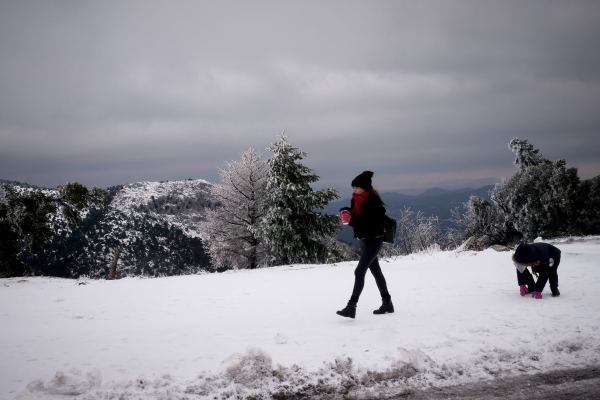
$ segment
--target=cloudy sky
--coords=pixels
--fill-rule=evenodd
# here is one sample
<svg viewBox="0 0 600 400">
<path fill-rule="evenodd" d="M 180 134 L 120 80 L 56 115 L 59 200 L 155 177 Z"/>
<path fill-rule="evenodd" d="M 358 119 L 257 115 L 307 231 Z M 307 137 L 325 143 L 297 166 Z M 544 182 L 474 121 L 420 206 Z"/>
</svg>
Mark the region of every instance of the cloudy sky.
<svg viewBox="0 0 600 400">
<path fill-rule="evenodd" d="M 548 159 L 565 159 L 586 179 L 600 174 L 600 2 L 596 1 L 191 1 L 41 1 L 3 0 L 0 4 L 0 178 L 51 187 L 70 180 L 103 187 L 137 181 L 199 178 L 218 182 L 218 169 L 250 147 L 264 151 L 285 128 L 290 143 L 309 153 L 304 162 L 321 176 L 320 184 L 345 188 L 360 171 L 373 169 L 379 189 L 425 187 L 480 178 L 510 176 L 515 170 L 507 144 L 512 137 L 528 138 Z"/>
</svg>

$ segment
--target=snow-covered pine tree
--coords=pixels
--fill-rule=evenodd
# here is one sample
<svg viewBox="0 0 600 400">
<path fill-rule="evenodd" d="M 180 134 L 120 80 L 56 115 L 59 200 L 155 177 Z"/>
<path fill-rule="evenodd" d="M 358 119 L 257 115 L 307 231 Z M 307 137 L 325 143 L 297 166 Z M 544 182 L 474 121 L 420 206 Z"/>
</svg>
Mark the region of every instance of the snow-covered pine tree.
<svg viewBox="0 0 600 400">
<path fill-rule="evenodd" d="M 535 149 L 520 159 L 518 153 L 515 163 L 520 169 L 510 178 L 498 183 L 491 193 L 491 198 L 497 208 L 498 222 L 498 232 L 505 242 L 513 242 L 523 238 L 529 242 L 539 236 L 546 238 L 573 233 L 576 222 L 576 199 L 580 182 L 576 168 L 566 168 L 566 160 L 559 160 L 554 162 L 541 158 Z M 537 156 L 539 163 L 531 162 Z"/>
<path fill-rule="evenodd" d="M 335 235 L 339 227 L 339 218 L 335 215 L 325 214 L 316 210 L 322 209 L 331 201 L 339 198 L 336 190 L 330 189 L 315 191 L 311 188 L 310 184 L 318 181 L 319 177 L 300 162 L 307 154 L 292 146 L 283 134 L 268 148 L 274 155 L 267 161 L 269 168 L 267 174 L 267 211 L 264 223 L 256 229 L 257 234 L 267 241 L 275 258 L 274 263 L 321 263 L 334 261 L 343 258 L 338 249 L 330 247 L 323 243 L 325 239 Z"/>
<path fill-rule="evenodd" d="M 508 143 L 508 148 L 515 153 L 515 158 L 514 165 L 523 170 L 531 166 L 539 165 L 541 163 L 547 160 L 539 153 L 539 149 L 534 149 L 533 145 L 526 140 L 521 140 L 515 137 Z"/>
<path fill-rule="evenodd" d="M 577 208 L 578 209 L 577 228 L 576 234 L 593 235 L 600 234 L 600 176 L 580 182 Z"/>
<path fill-rule="evenodd" d="M 266 179 L 267 165 L 260 154 L 251 148 L 241 152 L 241 160 L 227 163 L 227 168 L 220 171 L 221 184 L 214 185 L 211 192 L 222 205 L 214 210 L 206 209 L 206 220 L 201 226 L 201 231 L 214 267 L 221 268 L 226 267 L 254 269 L 264 263 L 268 253 L 268 248 L 262 238 L 255 234 L 254 230 L 262 223 L 264 216 L 267 183 Z"/>
</svg>

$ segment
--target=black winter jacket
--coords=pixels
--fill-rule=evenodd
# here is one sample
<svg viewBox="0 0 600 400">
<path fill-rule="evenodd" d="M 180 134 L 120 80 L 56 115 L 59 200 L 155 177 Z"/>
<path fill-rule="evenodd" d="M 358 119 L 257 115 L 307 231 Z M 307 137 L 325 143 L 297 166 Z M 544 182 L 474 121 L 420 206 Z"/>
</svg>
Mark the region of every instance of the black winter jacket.
<svg viewBox="0 0 600 400">
<path fill-rule="evenodd" d="M 534 243 L 530 245 L 534 247 L 540 264 L 531 269 L 539 274 L 535 287 L 535 291 L 541 293 L 543 290 L 549 278 L 549 260 L 551 257 L 554 261 L 554 268 L 557 268 L 560 262 L 561 255 L 561 251 L 556 247 L 546 243 Z M 526 284 L 525 278 L 522 275 L 524 274 L 518 273 L 518 278 L 519 284 Z"/>
<path fill-rule="evenodd" d="M 353 214 L 352 213 L 349 225 L 354 228 L 354 237 L 360 239 L 379 237 L 384 236 L 384 222 L 386 211 L 380 199 L 376 196 L 370 193 L 365 199 L 361 207 L 361 215 Z M 346 207 L 341 208 L 340 211 L 347 210 L 351 212 L 354 207 L 355 203 L 354 199 L 352 198 L 350 208 Z"/>
</svg>

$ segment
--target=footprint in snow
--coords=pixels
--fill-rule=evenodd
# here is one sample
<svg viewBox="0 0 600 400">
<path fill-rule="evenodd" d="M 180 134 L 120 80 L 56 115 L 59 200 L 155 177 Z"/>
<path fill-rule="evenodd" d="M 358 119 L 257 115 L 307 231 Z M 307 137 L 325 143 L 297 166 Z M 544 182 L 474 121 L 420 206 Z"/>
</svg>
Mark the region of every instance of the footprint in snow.
<svg viewBox="0 0 600 400">
<path fill-rule="evenodd" d="M 281 333 L 277 333 L 274 338 L 276 343 L 279 344 L 284 344 L 288 342 L 288 338 L 285 334 Z"/>
</svg>

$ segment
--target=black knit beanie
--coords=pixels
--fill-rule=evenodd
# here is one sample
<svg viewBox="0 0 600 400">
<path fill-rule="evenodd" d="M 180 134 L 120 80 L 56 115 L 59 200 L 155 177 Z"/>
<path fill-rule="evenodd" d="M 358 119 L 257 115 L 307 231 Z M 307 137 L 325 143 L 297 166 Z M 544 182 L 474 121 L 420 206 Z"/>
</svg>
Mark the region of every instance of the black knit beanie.
<svg viewBox="0 0 600 400">
<path fill-rule="evenodd" d="M 358 175 L 352 182 L 352 187 L 359 187 L 365 190 L 369 190 L 373 189 L 372 184 L 372 178 L 374 174 L 373 172 L 369 171 L 365 171 Z"/>
<path fill-rule="evenodd" d="M 535 263 L 538 261 L 538 257 L 534 247 L 525 243 L 521 243 L 517 248 L 513 256 L 513 260 L 518 263 L 524 265 L 530 265 Z"/>
</svg>

